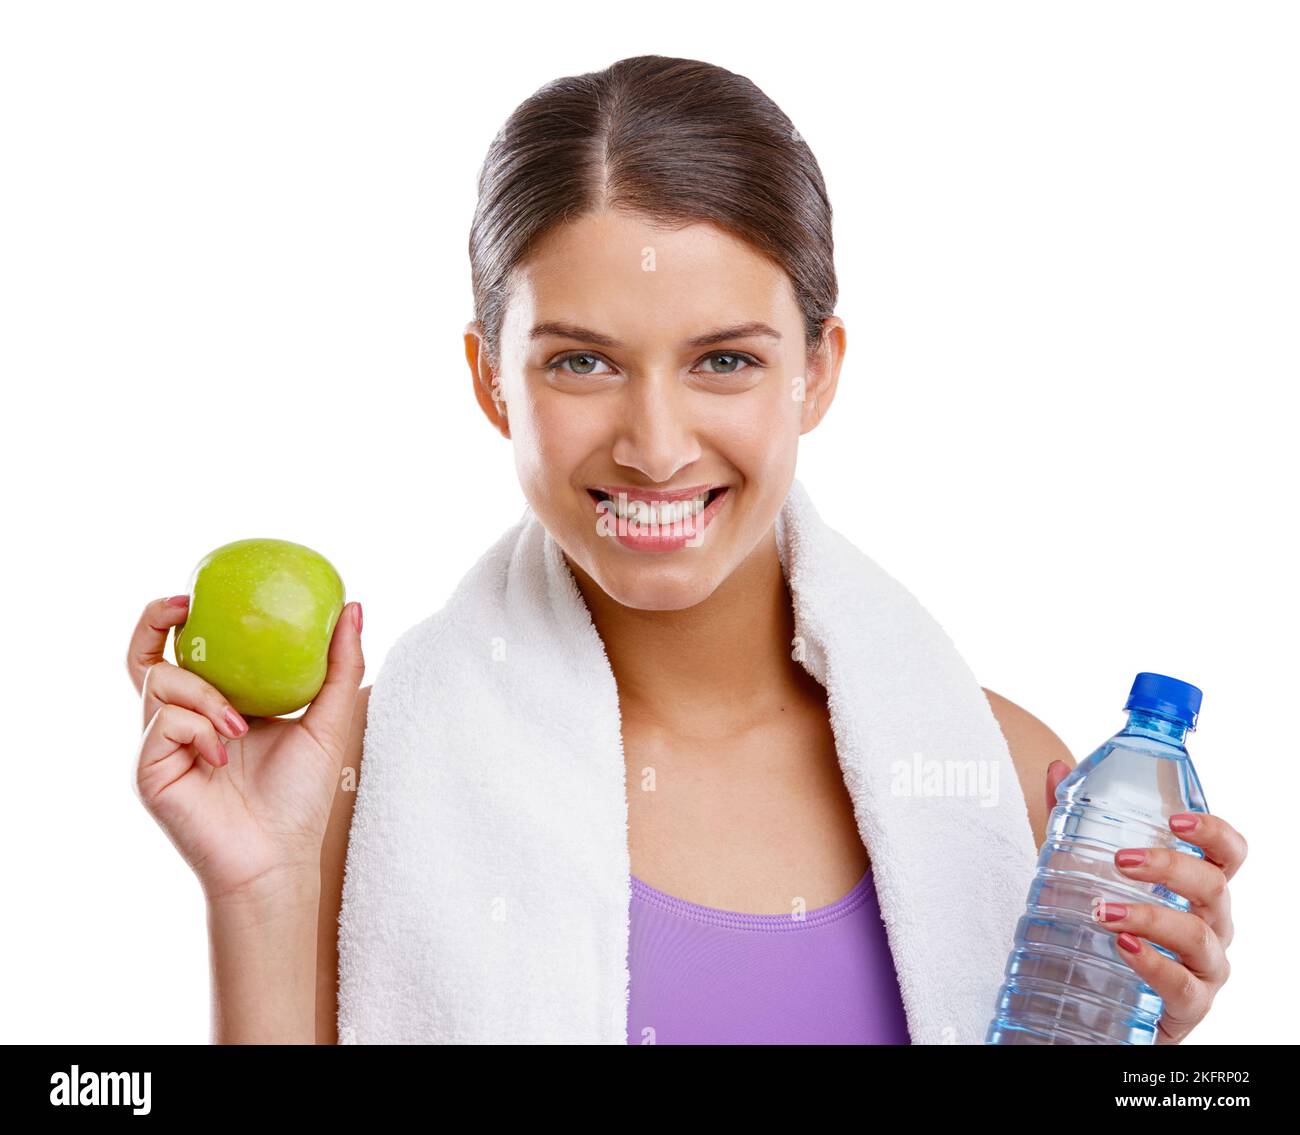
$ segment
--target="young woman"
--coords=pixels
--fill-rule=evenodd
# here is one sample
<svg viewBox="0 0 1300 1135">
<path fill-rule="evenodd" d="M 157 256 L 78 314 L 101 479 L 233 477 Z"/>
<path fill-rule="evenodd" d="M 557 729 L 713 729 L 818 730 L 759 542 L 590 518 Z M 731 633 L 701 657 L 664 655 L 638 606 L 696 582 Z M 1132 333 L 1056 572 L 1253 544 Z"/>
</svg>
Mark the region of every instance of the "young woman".
<svg viewBox="0 0 1300 1135">
<path fill-rule="evenodd" d="M 615 678 L 628 780 L 652 766 L 664 791 L 628 794 L 628 844 L 639 899 L 664 909 L 779 918 L 798 895 L 809 912 L 854 913 L 874 949 L 848 953 L 875 975 L 844 971 L 843 982 L 874 990 L 880 1002 L 849 1022 L 793 1021 L 790 1034 L 806 1040 L 908 1042 L 870 879 L 873 865 L 840 770 L 826 691 L 792 655 L 793 608 L 773 529 L 794 477 L 798 441 L 830 411 L 846 349 L 845 323 L 837 317 L 830 207 L 817 161 L 784 114 L 746 78 L 698 61 L 646 56 L 547 85 L 517 109 L 489 148 L 470 240 L 476 315 L 464 337 L 475 397 L 488 423 L 510 441 L 527 504 L 560 548 L 601 639 Z M 369 687 L 362 690 L 361 605 L 351 602 L 336 626 L 325 687 L 301 718 L 243 721 L 213 687 L 163 660 L 166 634 L 187 615 L 184 595 L 148 604 L 130 644 L 129 669 L 144 702 L 138 792 L 201 880 L 208 904 L 215 1041 L 337 1041 L 339 916 L 357 780 L 365 791 Z M 1245 856 L 1245 840 L 1220 818 L 1202 815 L 1191 835 L 1205 860 L 1153 848 L 1141 865 L 1119 867 L 1132 880 L 1163 881 L 1193 903 L 1186 915 L 1142 903 L 1104 926 L 1121 937 L 1127 962 L 1166 1000 L 1159 1040 L 1176 1044 L 1203 1017 L 1229 969 L 1223 952 L 1233 933 L 1226 884 Z M 1072 756 L 1048 727 L 1008 699 L 984 690 L 1014 764 L 1036 847 Z M 707 505 L 708 526 L 687 544 L 615 539 L 596 520 L 623 497 L 635 514 L 690 524 Z M 1177 965 L 1141 939 L 1176 950 Z"/>
</svg>

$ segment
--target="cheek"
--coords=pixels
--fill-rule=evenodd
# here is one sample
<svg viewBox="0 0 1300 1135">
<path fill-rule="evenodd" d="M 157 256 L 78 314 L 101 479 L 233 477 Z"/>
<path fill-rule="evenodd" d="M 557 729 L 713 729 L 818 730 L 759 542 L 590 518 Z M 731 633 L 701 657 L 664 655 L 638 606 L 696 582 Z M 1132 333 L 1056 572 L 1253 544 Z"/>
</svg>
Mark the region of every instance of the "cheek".
<svg viewBox="0 0 1300 1135">
<path fill-rule="evenodd" d="M 581 399 L 560 396 L 551 391 L 527 392 L 517 420 L 513 403 L 511 407 L 511 432 L 516 464 L 522 482 L 548 486 L 566 484 L 607 436 L 607 427 Z"/>
<path fill-rule="evenodd" d="M 791 462 L 797 447 L 801 424 L 801 404 L 792 397 L 791 387 L 773 383 L 770 388 L 718 399 L 710 411 L 707 436 L 725 458 L 746 476 L 754 478 Z"/>
</svg>

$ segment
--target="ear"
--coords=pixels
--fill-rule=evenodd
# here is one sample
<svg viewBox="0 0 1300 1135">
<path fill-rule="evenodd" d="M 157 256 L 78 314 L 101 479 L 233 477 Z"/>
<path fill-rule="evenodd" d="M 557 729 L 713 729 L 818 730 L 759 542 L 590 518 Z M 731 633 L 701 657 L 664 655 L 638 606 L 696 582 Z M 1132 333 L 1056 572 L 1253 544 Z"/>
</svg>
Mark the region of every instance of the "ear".
<svg viewBox="0 0 1300 1135">
<path fill-rule="evenodd" d="M 510 436 L 506 405 L 499 376 L 491 367 L 481 324 L 473 321 L 466 326 L 464 334 L 464 346 L 466 359 L 470 369 L 475 397 L 483 412 L 492 426 L 506 438 Z"/>
<path fill-rule="evenodd" d="M 840 317 L 832 316 L 823 321 L 821 340 L 817 348 L 807 354 L 806 373 L 802 378 L 803 401 L 800 434 L 807 433 L 817 426 L 827 413 L 836 393 L 840 371 L 846 349 L 846 327 Z"/>
</svg>

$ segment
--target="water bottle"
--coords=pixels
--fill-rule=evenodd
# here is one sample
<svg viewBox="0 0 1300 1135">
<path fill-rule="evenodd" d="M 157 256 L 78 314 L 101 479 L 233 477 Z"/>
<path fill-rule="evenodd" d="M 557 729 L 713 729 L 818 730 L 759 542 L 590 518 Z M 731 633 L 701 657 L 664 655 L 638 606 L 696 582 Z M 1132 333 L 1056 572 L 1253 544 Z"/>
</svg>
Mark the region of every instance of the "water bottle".
<svg viewBox="0 0 1300 1135">
<path fill-rule="evenodd" d="M 1188 911 L 1190 902 L 1165 886 L 1129 879 L 1114 864 L 1114 853 L 1121 848 L 1160 846 L 1203 858 L 1202 849 L 1177 837 L 1167 822 L 1179 812 L 1205 813 L 1207 809 L 1201 786 L 1184 745 L 1186 734 L 1195 728 L 1202 695 L 1196 686 L 1159 674 L 1137 673 L 1124 709 L 1129 713 L 1127 725 L 1076 766 L 1058 787 L 1038 863 L 984 1043 L 990 1044 L 1153 1044 L 1164 1001 L 1120 956 L 1116 933 L 1094 920 L 1094 910 L 1101 902 L 1160 903 L 1174 910 Z M 1152 941 L 1148 945 L 1176 961 L 1178 955 Z"/>
</svg>

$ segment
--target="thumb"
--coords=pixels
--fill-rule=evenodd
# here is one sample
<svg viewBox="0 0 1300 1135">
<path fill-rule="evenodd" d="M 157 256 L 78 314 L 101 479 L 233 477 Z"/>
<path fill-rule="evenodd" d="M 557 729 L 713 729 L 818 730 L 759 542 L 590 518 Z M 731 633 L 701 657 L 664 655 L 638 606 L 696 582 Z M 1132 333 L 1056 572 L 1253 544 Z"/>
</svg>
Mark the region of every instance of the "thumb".
<svg viewBox="0 0 1300 1135">
<path fill-rule="evenodd" d="M 1059 760 L 1053 760 L 1048 767 L 1046 777 L 1046 803 L 1048 815 L 1056 806 L 1056 791 L 1059 785 L 1071 772 L 1071 768 L 1066 762 Z"/>
<path fill-rule="evenodd" d="M 361 642 L 362 611 L 360 603 L 355 602 L 345 605 L 336 622 L 329 649 L 327 675 L 320 690 L 301 719 L 301 724 L 319 745 L 332 755 L 341 759 L 350 731 L 357 693 L 365 671 L 365 664 Z"/>
</svg>

